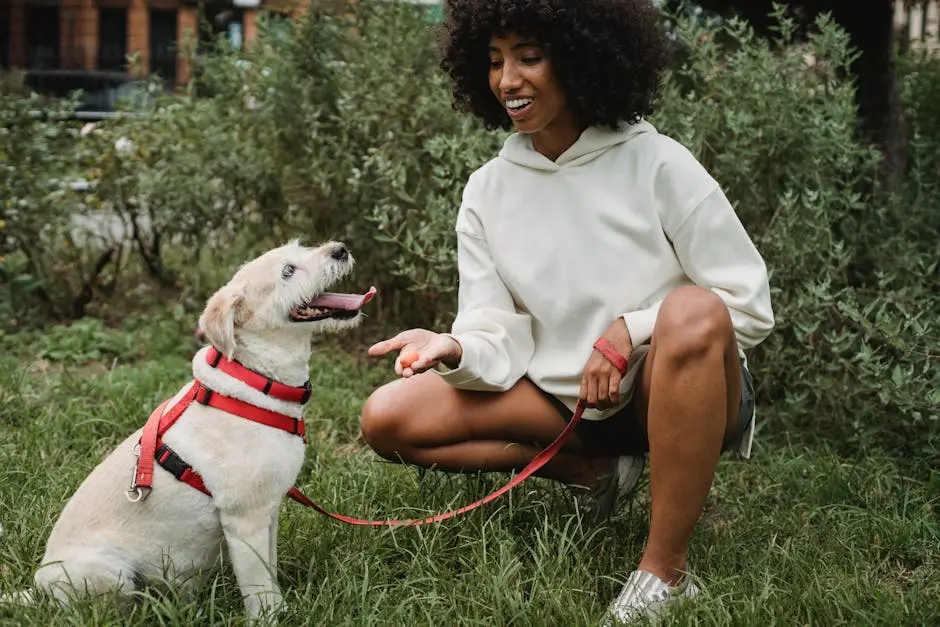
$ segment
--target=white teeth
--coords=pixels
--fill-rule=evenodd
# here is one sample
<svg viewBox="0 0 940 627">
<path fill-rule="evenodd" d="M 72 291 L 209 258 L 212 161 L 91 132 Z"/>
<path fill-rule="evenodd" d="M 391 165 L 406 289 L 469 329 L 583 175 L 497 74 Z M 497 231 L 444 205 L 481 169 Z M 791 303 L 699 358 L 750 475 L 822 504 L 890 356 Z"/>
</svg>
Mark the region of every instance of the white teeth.
<svg viewBox="0 0 940 627">
<path fill-rule="evenodd" d="M 532 98 L 524 98 L 520 99 L 512 99 L 506 101 L 506 106 L 513 109 L 524 107 L 532 102 Z"/>
</svg>

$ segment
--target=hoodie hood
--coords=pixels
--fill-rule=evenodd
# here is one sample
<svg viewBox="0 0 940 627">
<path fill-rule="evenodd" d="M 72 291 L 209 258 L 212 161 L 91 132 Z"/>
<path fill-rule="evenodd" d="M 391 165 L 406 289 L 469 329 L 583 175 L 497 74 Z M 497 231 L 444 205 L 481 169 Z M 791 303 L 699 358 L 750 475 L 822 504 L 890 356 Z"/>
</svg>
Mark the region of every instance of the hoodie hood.
<svg viewBox="0 0 940 627">
<path fill-rule="evenodd" d="M 584 130 L 580 137 L 554 161 L 533 149 L 531 135 L 517 132 L 508 137 L 499 153 L 499 157 L 523 167 L 544 171 L 553 171 L 578 166 L 591 161 L 603 154 L 613 147 L 619 145 L 640 134 L 657 131 L 650 123 L 642 120 L 633 124 L 622 124 L 616 131 L 606 127 L 590 127 Z"/>
</svg>

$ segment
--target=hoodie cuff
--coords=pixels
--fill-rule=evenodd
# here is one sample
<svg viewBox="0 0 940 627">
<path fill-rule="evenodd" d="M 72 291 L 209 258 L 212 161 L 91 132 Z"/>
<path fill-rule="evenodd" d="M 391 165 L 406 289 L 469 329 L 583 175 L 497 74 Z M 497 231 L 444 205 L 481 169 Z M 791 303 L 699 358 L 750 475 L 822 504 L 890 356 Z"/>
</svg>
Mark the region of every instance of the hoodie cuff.
<svg viewBox="0 0 940 627">
<path fill-rule="evenodd" d="M 631 338 L 632 347 L 635 348 L 647 342 L 651 339 L 662 300 L 647 308 L 626 313 L 621 316 L 625 323 Z"/>
<path fill-rule="evenodd" d="M 475 345 L 466 337 L 459 337 L 450 333 L 441 333 L 443 335 L 451 338 L 459 344 L 462 352 L 461 359 L 456 368 L 450 368 L 442 363 L 436 364 L 432 369 L 444 380 L 456 387 L 468 384 L 478 379 L 476 366 L 479 362 Z"/>
</svg>

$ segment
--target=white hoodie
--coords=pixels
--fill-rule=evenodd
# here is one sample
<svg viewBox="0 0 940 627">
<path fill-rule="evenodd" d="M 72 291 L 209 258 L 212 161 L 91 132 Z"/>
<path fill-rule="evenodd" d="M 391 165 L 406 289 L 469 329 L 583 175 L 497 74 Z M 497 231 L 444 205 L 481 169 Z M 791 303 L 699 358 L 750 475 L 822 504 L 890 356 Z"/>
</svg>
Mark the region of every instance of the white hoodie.
<svg viewBox="0 0 940 627">
<path fill-rule="evenodd" d="M 711 288 L 728 306 L 742 356 L 769 334 L 774 324 L 766 266 L 718 184 L 684 146 L 660 133 L 646 121 L 613 130 L 590 127 L 554 162 L 534 150 L 529 136 L 518 133 L 509 136 L 498 156 L 470 175 L 456 222 L 459 279 L 458 312 L 450 334 L 462 345 L 463 357 L 456 370 L 439 365 L 435 370 L 455 388 L 501 392 L 510 388 L 524 375 L 573 410 L 577 402 L 583 368 L 597 339 L 619 315 L 624 319 L 635 347 L 650 340 L 660 304 L 670 292 L 681 285 L 696 284 Z M 602 419 L 614 413 L 615 408 L 605 411 L 587 410 L 584 419 Z"/>
</svg>

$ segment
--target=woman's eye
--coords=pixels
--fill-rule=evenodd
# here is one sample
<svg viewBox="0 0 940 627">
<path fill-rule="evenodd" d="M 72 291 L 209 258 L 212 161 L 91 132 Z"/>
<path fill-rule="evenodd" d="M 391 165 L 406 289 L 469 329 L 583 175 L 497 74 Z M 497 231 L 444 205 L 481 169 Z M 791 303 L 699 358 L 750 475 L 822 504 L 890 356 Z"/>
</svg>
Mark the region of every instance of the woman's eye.
<svg viewBox="0 0 940 627">
<path fill-rule="evenodd" d="M 538 63 L 542 60 L 542 57 L 529 57 L 523 59 L 523 63 L 524 63 L 528 65 L 534 65 Z"/>
<path fill-rule="evenodd" d="M 282 272 L 282 278 L 286 279 L 290 278 L 294 273 L 297 267 L 291 264 L 288 264 L 283 267 Z"/>
<path fill-rule="evenodd" d="M 501 61 L 491 60 L 490 63 L 490 68 L 493 69 L 498 69 L 502 66 L 502 62 Z"/>
</svg>

